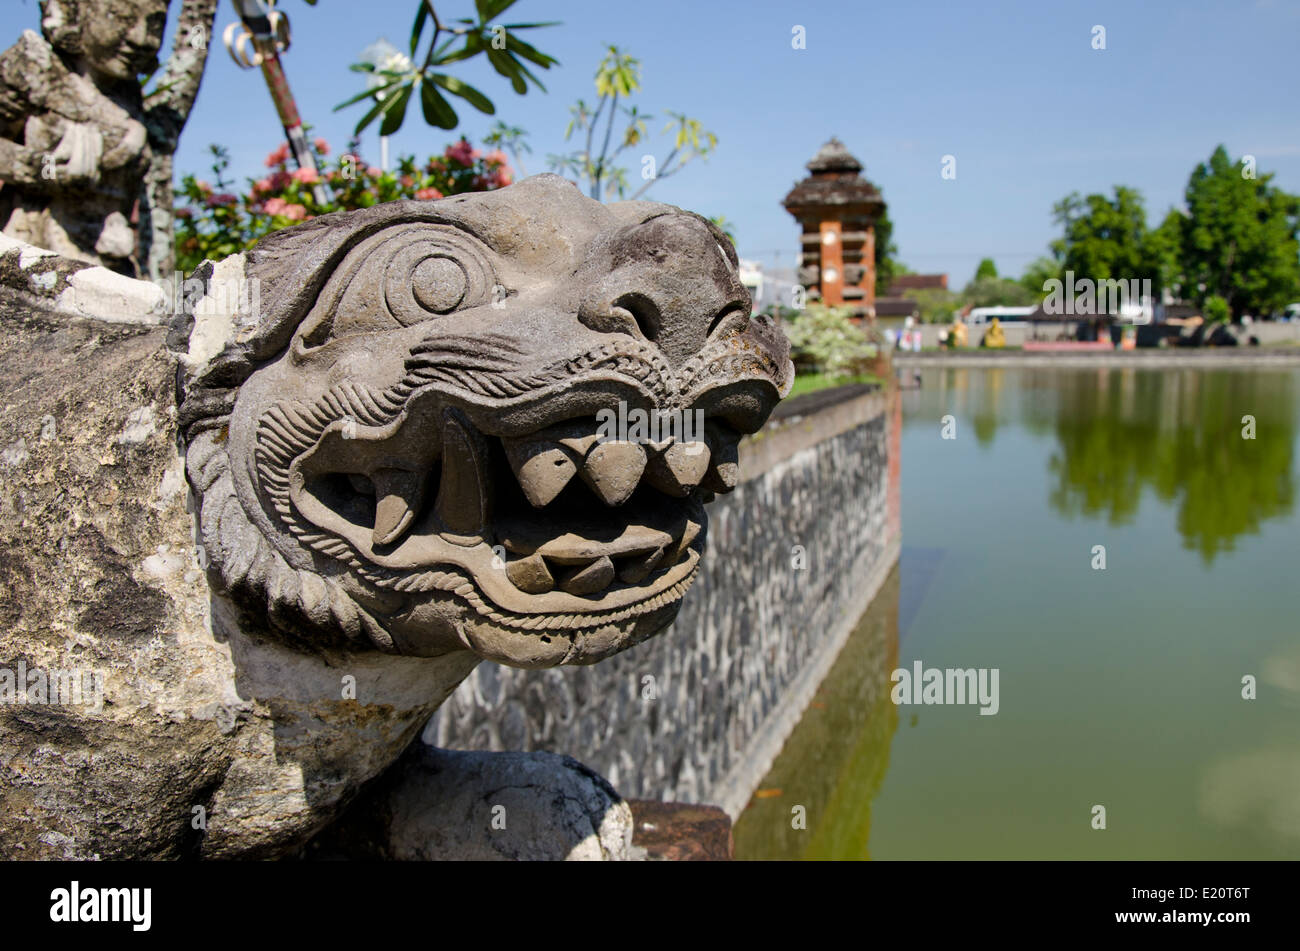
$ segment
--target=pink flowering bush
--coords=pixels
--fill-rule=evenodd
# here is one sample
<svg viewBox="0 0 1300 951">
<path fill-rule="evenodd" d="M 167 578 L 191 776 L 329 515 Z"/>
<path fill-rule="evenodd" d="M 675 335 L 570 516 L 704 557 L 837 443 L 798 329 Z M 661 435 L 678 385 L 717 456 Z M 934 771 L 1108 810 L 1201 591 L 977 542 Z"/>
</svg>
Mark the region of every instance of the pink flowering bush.
<svg viewBox="0 0 1300 951">
<path fill-rule="evenodd" d="M 187 174 L 177 192 L 176 229 L 177 265 L 188 274 L 204 259 L 215 260 L 252 247 L 266 234 L 330 212 L 355 209 L 404 198 L 434 200 L 448 195 L 501 188 L 511 184 L 514 177 L 505 155 L 498 149 L 484 154 L 463 138 L 420 165 L 412 155 L 400 158 L 396 168 L 387 172 L 362 160 L 355 142 L 333 162 L 326 140 L 317 137 L 312 144 L 318 170 L 293 168 L 287 144 L 281 144 L 264 160 L 268 173 L 260 179 L 248 179 L 245 189 L 238 190 L 224 178 L 230 160 L 224 147 L 212 145 L 214 184 Z M 329 200 L 318 201 L 314 186 L 324 184 Z"/>
</svg>

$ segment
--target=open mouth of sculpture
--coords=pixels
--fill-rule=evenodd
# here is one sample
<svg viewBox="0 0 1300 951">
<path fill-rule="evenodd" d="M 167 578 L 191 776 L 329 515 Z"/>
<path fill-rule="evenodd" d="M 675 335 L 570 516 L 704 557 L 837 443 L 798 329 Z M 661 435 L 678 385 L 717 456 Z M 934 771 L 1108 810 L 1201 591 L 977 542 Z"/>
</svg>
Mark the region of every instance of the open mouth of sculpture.
<svg viewBox="0 0 1300 951">
<path fill-rule="evenodd" d="M 705 496 L 731 490 L 736 485 L 738 430 L 719 420 L 655 440 L 604 436 L 595 417 L 565 420 L 524 436 L 502 437 L 484 433 L 456 408 L 442 409 L 435 438 L 414 443 L 433 449 L 425 454 L 400 449 L 379 432 L 373 441 L 362 431 L 349 438 L 355 463 L 340 471 L 338 452 L 311 450 L 292 463 L 289 484 L 293 505 L 312 523 L 346 539 L 368 562 L 405 573 L 447 564 L 465 568 L 482 594 L 500 607 L 520 613 L 598 612 L 627 607 L 664 593 L 693 574 L 703 546 Z"/>
<path fill-rule="evenodd" d="M 611 590 L 650 586 L 690 558 L 705 524 L 699 487 L 707 481 L 726 491 L 718 469 L 726 466 L 722 434 L 710 436 L 721 458 L 716 462 L 705 438 L 684 442 L 671 439 L 655 443 L 600 439 L 590 421 L 572 421 L 523 439 L 495 442 L 501 449 L 495 470 L 500 475 L 495 538 L 506 553 L 505 575 L 518 590 L 535 595 L 557 590 L 585 598 Z"/>
</svg>

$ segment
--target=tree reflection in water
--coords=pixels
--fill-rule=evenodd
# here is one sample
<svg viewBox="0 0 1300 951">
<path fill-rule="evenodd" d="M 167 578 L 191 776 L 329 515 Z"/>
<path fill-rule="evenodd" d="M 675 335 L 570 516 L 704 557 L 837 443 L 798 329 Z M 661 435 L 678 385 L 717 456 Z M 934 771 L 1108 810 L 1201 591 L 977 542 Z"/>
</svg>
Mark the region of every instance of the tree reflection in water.
<svg viewBox="0 0 1300 951">
<path fill-rule="evenodd" d="M 1126 524 L 1136 516 L 1145 487 L 1177 510 L 1177 527 L 1186 547 L 1197 550 L 1208 565 L 1219 552 L 1231 551 L 1238 535 L 1258 532 L 1263 521 L 1290 513 L 1294 500 L 1293 453 L 1296 375 L 1291 372 L 1121 369 L 1058 374 L 1054 429 L 1059 446 L 1048 462 L 1054 478 L 1049 501 L 1062 515 L 1104 516 L 1113 524 Z M 1255 439 L 1243 438 L 1243 416 L 1255 417 Z"/>
</svg>

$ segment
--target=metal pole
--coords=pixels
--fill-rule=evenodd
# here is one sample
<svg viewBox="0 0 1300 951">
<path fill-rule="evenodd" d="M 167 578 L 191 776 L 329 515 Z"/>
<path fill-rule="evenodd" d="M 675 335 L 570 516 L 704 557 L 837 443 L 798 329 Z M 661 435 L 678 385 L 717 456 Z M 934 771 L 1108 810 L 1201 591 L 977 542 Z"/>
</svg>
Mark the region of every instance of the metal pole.
<svg viewBox="0 0 1300 951">
<path fill-rule="evenodd" d="M 273 9 L 275 0 L 233 0 L 234 7 L 245 29 L 251 37 L 255 53 L 254 61 L 261 69 L 295 160 L 300 168 L 318 171 L 314 158 L 304 134 L 300 117 L 279 57 L 281 37 L 276 31 L 280 23 L 286 23 L 283 14 Z M 322 181 L 313 186 L 313 194 L 318 204 L 329 204 L 332 196 Z M 284 42 L 287 47 L 287 25 L 284 34 Z"/>
</svg>

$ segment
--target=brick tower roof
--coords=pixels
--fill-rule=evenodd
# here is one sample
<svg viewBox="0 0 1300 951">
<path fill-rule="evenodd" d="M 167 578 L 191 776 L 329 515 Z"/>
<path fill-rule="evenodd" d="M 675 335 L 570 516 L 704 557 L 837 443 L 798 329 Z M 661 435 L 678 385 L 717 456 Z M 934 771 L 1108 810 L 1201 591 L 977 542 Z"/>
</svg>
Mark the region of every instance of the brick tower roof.
<svg viewBox="0 0 1300 951">
<path fill-rule="evenodd" d="M 783 201 L 783 206 L 796 217 L 821 209 L 835 208 L 839 211 L 876 216 L 884 209 L 884 202 L 878 189 L 861 175 L 864 165 L 835 137 L 831 137 L 806 165 L 811 175 L 796 184 Z"/>
</svg>

